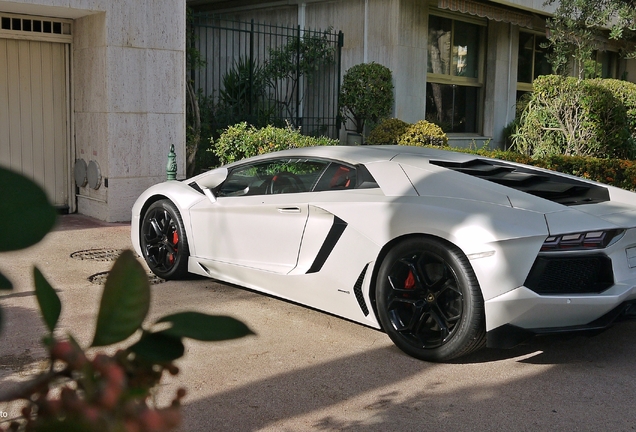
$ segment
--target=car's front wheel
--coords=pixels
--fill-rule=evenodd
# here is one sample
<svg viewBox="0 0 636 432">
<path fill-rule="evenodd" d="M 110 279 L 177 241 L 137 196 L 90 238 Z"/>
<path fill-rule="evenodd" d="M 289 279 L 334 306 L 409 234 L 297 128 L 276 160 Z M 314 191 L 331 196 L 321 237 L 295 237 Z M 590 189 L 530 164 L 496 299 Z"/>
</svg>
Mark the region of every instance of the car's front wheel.
<svg viewBox="0 0 636 432">
<path fill-rule="evenodd" d="M 413 237 L 400 242 L 389 251 L 381 264 L 376 285 L 376 302 L 379 318 L 384 330 L 398 347 L 411 356 L 428 361 L 446 361 L 469 353 L 485 345 L 484 302 L 476 277 L 465 255 L 457 248 L 440 240 L 426 237 Z"/>
<path fill-rule="evenodd" d="M 151 271 L 158 276 L 164 279 L 176 279 L 183 278 L 187 274 L 189 251 L 187 238 L 182 219 L 175 205 L 170 200 L 160 200 L 151 204 L 143 216 L 140 234 L 140 243 L 143 256 Z"/>
</svg>

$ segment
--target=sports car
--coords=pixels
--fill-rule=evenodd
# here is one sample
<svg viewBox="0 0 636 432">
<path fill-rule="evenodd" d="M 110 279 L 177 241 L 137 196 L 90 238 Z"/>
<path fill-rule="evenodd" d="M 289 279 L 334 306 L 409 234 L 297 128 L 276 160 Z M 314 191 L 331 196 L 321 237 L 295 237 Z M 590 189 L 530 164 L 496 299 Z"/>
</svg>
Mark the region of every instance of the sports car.
<svg viewBox="0 0 636 432">
<path fill-rule="evenodd" d="M 307 306 L 386 332 L 395 344 L 410 356 L 429 361 L 446 361 L 485 347 L 511 347 L 537 334 L 602 330 L 617 321 L 636 316 L 636 193 L 560 173 L 474 155 L 419 147 L 389 146 L 336 146 L 294 149 L 253 157 L 215 169 L 183 181 L 170 181 L 150 187 L 137 200 L 132 211 L 131 237 L 134 247 L 155 274 L 164 279 L 178 279 L 192 273 L 231 283 Z"/>
</svg>

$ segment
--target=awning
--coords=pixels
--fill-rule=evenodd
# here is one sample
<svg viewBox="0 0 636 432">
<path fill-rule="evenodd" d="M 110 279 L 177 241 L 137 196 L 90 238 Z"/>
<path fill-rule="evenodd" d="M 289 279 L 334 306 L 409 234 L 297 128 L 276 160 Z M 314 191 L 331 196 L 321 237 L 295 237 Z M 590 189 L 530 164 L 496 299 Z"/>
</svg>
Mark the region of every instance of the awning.
<svg viewBox="0 0 636 432">
<path fill-rule="evenodd" d="M 507 9 L 489 5 L 469 0 L 438 0 L 438 7 L 441 9 L 446 9 L 457 12 L 466 13 L 491 20 L 509 23 L 530 29 L 533 28 L 532 22 L 533 20 L 531 15 L 513 11 Z"/>
</svg>

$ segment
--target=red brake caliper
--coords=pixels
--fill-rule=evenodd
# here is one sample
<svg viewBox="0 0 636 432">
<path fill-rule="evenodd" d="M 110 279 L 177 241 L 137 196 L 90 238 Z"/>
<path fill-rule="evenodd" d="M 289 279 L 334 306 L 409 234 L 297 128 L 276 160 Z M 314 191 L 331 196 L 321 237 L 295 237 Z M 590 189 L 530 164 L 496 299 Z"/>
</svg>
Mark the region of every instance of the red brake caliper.
<svg viewBox="0 0 636 432">
<path fill-rule="evenodd" d="M 174 248 L 175 252 L 177 252 L 177 246 L 179 239 L 177 231 L 174 231 L 172 237 L 172 243 L 175 247 Z M 170 254 L 169 257 L 169 261 L 172 266 L 173 262 L 174 264 L 175 258 L 174 254 Z"/>
<path fill-rule="evenodd" d="M 409 290 L 414 288 L 415 286 L 415 279 L 412 271 L 410 270 L 409 269 L 409 273 L 404 283 L 404 289 L 405 289 Z"/>
</svg>

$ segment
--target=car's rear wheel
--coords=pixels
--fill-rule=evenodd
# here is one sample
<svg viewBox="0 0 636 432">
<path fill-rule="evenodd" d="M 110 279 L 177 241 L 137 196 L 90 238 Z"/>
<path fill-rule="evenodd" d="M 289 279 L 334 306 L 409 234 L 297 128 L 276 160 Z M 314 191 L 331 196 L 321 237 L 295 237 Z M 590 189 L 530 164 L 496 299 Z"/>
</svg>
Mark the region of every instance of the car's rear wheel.
<svg viewBox="0 0 636 432">
<path fill-rule="evenodd" d="M 183 222 L 178 210 L 170 200 L 160 200 L 149 206 L 143 217 L 140 234 L 140 243 L 143 256 L 151 271 L 158 276 L 164 279 L 179 279 L 187 275 L 189 251 L 188 244 Z"/>
<path fill-rule="evenodd" d="M 457 248 L 440 240 L 426 237 L 413 237 L 400 242 L 388 252 L 379 269 L 376 287 L 376 302 L 379 318 L 384 330 L 398 347 L 411 356 L 428 361 L 446 361 L 469 353 L 485 345 L 484 302 L 476 277 L 465 255 Z"/>
</svg>

